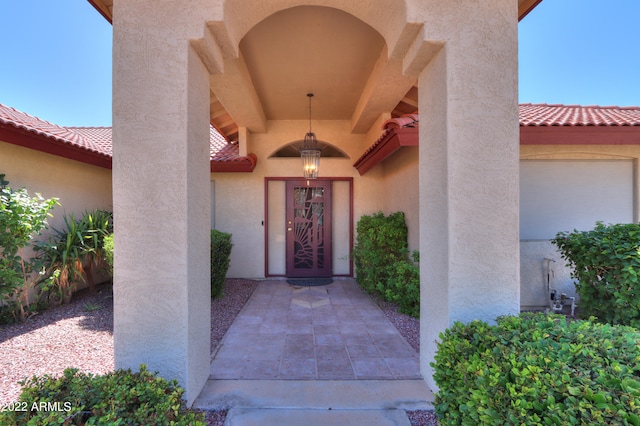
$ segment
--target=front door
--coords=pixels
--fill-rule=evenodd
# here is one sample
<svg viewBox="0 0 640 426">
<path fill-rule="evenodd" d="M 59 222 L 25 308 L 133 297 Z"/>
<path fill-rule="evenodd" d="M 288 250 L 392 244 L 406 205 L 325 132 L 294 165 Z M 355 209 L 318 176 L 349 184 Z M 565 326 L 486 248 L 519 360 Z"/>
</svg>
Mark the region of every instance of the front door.
<svg viewBox="0 0 640 426">
<path fill-rule="evenodd" d="M 303 180 L 287 181 L 286 194 L 287 205 L 286 212 L 287 277 L 330 277 L 332 273 L 331 181 Z"/>
</svg>

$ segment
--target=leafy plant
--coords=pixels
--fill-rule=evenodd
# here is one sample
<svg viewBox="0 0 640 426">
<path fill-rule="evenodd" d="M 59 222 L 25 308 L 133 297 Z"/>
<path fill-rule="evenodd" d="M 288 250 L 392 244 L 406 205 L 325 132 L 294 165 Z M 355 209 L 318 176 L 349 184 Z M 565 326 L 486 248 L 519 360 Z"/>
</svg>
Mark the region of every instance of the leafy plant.
<svg viewBox="0 0 640 426">
<path fill-rule="evenodd" d="M 222 291 L 224 286 L 226 276 L 230 263 L 230 256 L 233 245 L 231 241 L 232 234 L 213 229 L 211 231 L 211 297 L 216 298 L 222 295 Z"/>
<path fill-rule="evenodd" d="M 508 425 L 516 424 L 547 425 L 602 425 L 607 424 L 640 425 L 640 331 L 630 327 L 600 324 L 585 320 L 568 322 L 564 316 L 539 313 L 500 318 L 494 327 L 478 320 L 465 324 L 458 322 L 440 335 L 441 342 L 432 365 L 435 371 L 434 378 L 440 389 L 436 394 L 435 407 L 440 425 Z"/>
<path fill-rule="evenodd" d="M 397 304 L 400 312 L 419 318 L 420 307 L 420 274 L 418 265 L 419 255 L 417 251 L 412 252 L 413 261 L 408 258 L 408 229 L 405 222 L 404 212 L 397 212 L 385 217 L 383 213 L 379 212 L 371 216 L 362 216 L 357 225 L 358 236 L 353 252 L 357 281 L 366 292 L 378 295 Z"/>
<path fill-rule="evenodd" d="M 114 234 L 112 233 L 105 236 L 103 241 L 104 253 L 106 262 L 110 272 L 113 273 L 114 257 Z"/>
<path fill-rule="evenodd" d="M 600 321 L 612 324 L 630 325 L 640 329 L 640 224 L 622 224 L 608 225 L 598 222 L 593 230 L 587 231 L 559 232 L 552 241 L 558 248 L 567 265 L 572 268 L 572 277 L 578 280 L 575 284 L 580 300 L 580 308 L 582 315 L 595 317 Z"/>
<path fill-rule="evenodd" d="M 417 265 L 419 262 L 419 253 L 415 250 L 412 254 L 413 260 L 405 259 L 398 260 L 389 267 L 388 276 L 387 287 L 385 291 L 385 299 L 397 303 L 399 312 L 418 318 L 420 314 L 420 271 Z"/>
<path fill-rule="evenodd" d="M 73 214 L 64 217 L 65 229 L 61 230 L 54 229 L 55 235 L 46 243 L 38 246 L 38 250 L 43 253 L 42 258 L 47 266 L 49 273 L 54 277 L 53 282 L 56 289 L 59 300 L 63 303 L 69 303 L 77 282 L 84 281 L 84 247 L 83 234 L 85 229 L 81 227 L 81 222 L 76 220 Z"/>
<path fill-rule="evenodd" d="M 362 216 L 357 224 L 357 238 L 353 253 L 354 262 L 356 270 L 357 281 L 365 291 L 385 296 L 391 271 L 389 267 L 397 261 L 406 259 L 408 248 L 408 232 L 403 212 L 397 212 L 385 217 L 381 211 L 370 216 L 366 215 Z"/>
<path fill-rule="evenodd" d="M 65 226 L 62 230 L 54 229 L 55 234 L 48 242 L 37 247 L 40 252 L 50 274 L 54 277 L 53 281 L 59 301 L 65 303 L 69 302 L 78 282 L 87 282 L 91 291 L 95 292 L 91 272 L 96 265 L 101 265 L 105 263 L 104 237 L 112 232 L 111 213 L 98 210 L 91 212 L 86 212 L 80 220 L 76 220 L 73 213 L 64 217 Z"/>
<path fill-rule="evenodd" d="M 109 269 L 107 258 L 108 254 L 104 249 L 105 238 L 112 234 L 113 230 L 113 216 L 111 212 L 97 209 L 93 211 L 85 213 L 81 220 L 81 226 L 85 231 L 83 235 L 84 257 L 83 259 L 85 278 L 91 292 L 95 293 L 95 285 L 93 281 L 92 270 Z"/>
<path fill-rule="evenodd" d="M 29 196 L 27 189 L 12 190 L 4 174 L 0 174 L 0 301 L 11 311 L 14 318 L 24 320 L 28 315 L 29 309 L 29 290 L 45 281 L 43 264 L 39 260 L 28 255 L 25 251 L 33 245 L 33 238 L 40 233 L 47 225 L 46 218 L 50 216 L 50 211 L 58 203 L 56 198 L 45 199 L 37 193 L 35 197 Z"/>
<path fill-rule="evenodd" d="M 76 369 L 66 369 L 60 379 L 47 375 L 39 377 L 35 376 L 22 382 L 23 387 L 19 402 L 15 406 L 25 410 L 11 410 L 0 412 L 0 424 L 13 425 L 50 425 L 54 424 L 75 425 L 205 425 L 203 414 L 187 409 L 182 399 L 183 391 L 174 380 L 168 381 L 149 372 L 144 365 L 140 365 L 140 373 L 129 370 L 118 370 L 102 376 L 81 373 Z"/>
</svg>

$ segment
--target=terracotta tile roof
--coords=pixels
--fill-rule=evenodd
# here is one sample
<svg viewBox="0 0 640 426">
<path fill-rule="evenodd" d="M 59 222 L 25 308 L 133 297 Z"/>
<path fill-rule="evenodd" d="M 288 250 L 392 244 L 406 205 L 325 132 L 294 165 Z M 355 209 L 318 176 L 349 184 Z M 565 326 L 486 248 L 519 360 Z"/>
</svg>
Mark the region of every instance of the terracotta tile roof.
<svg viewBox="0 0 640 426">
<path fill-rule="evenodd" d="M 526 103 L 519 106 L 520 126 L 640 126 L 640 107 L 594 106 L 534 104 Z"/>
<path fill-rule="evenodd" d="M 417 146 L 418 140 L 419 114 L 413 113 L 390 119 L 384 122 L 382 126 L 382 134 L 356 161 L 353 165 L 358 171 L 361 176 L 377 165 L 403 146 Z"/>
<path fill-rule="evenodd" d="M 399 129 L 405 127 L 419 127 L 420 121 L 419 114 L 415 113 L 411 114 L 406 114 L 400 117 L 392 118 L 382 123 L 382 133 L 378 139 L 368 148 L 366 150 L 354 164 L 356 164 L 361 161 L 387 139 L 387 135 L 394 129 Z"/>
<path fill-rule="evenodd" d="M 112 127 L 69 127 L 68 129 L 80 135 L 97 147 L 103 152 L 111 157 L 112 155 Z"/>
<path fill-rule="evenodd" d="M 386 140 L 388 135 L 393 129 L 406 128 L 406 127 L 415 128 L 419 127 L 419 113 L 414 113 L 412 114 L 406 114 L 400 117 L 390 119 L 385 121 L 382 126 L 382 133 L 378 139 L 368 148 L 365 151 L 359 159 L 353 164 L 356 164 L 373 151 Z"/>
<path fill-rule="evenodd" d="M 251 172 L 257 163 L 257 158 L 253 153 L 246 156 L 239 156 L 239 147 L 238 143 L 231 143 L 226 140 L 223 135 L 210 125 L 210 142 L 211 172 Z"/>
<path fill-rule="evenodd" d="M 111 156 L 111 148 L 109 143 L 108 148 L 101 142 L 100 138 L 94 138 L 90 132 L 77 132 L 76 129 L 59 126 L 4 105 L 0 104 L 0 124 L 7 125 L 66 144 L 106 156 Z"/>
<path fill-rule="evenodd" d="M 0 127 L 14 128 L 41 138 L 57 146 L 50 149 L 42 149 L 42 143 L 30 147 L 51 153 L 58 153 L 66 148 L 84 150 L 103 157 L 110 162 L 112 155 L 112 127 L 65 127 L 59 126 L 4 105 L 0 103 Z M 251 171 L 256 164 L 256 156 L 240 157 L 238 143 L 228 143 L 223 136 L 212 126 L 210 126 L 210 147 L 211 169 L 218 171 Z M 28 146 L 28 142 L 21 142 L 20 145 Z M 76 155 L 71 158 L 83 161 Z"/>
<path fill-rule="evenodd" d="M 419 115 L 416 111 L 415 113 L 402 115 L 402 116 L 390 119 L 384 122 L 382 126 L 383 130 L 387 131 L 392 128 L 413 127 L 419 127 Z"/>
</svg>

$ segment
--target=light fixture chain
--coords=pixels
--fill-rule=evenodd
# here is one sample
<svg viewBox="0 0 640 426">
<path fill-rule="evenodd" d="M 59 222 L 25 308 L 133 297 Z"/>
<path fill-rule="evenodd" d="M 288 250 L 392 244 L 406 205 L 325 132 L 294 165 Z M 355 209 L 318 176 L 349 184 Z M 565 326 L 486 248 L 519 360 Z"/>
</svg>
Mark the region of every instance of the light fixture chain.
<svg viewBox="0 0 640 426">
<path fill-rule="evenodd" d="M 311 103 L 312 97 L 315 95 L 312 93 L 308 93 L 307 95 L 309 99 L 309 133 L 313 132 L 312 131 L 312 120 L 311 122 L 312 107 Z"/>
</svg>

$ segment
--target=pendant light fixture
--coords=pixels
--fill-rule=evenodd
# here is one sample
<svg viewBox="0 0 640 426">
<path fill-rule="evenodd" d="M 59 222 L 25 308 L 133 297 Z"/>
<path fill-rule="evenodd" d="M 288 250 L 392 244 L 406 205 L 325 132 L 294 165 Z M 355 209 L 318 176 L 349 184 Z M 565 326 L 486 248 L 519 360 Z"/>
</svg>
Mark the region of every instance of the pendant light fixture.
<svg viewBox="0 0 640 426">
<path fill-rule="evenodd" d="M 318 174 L 321 150 L 318 146 L 316 135 L 311 131 L 311 100 L 314 95 L 313 93 L 308 93 L 307 96 L 309 99 L 309 131 L 305 135 L 302 148 L 300 151 L 300 155 L 303 163 L 303 174 L 305 179 L 317 179 Z"/>
</svg>

